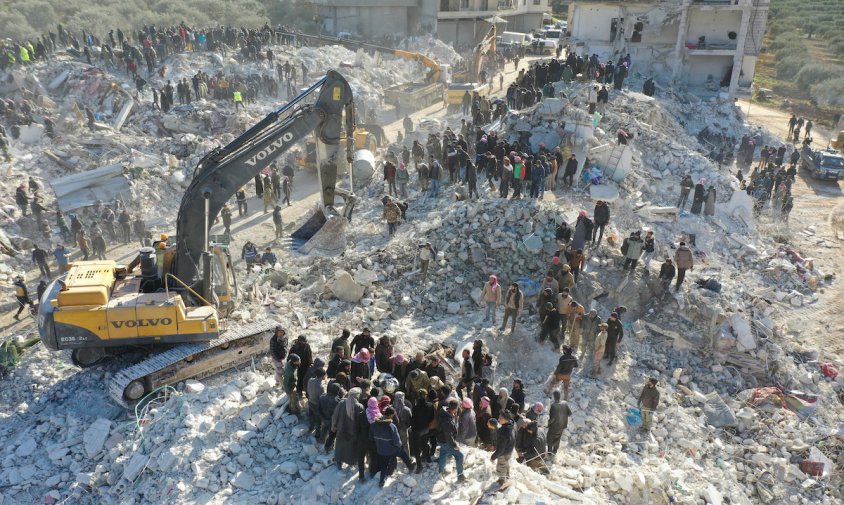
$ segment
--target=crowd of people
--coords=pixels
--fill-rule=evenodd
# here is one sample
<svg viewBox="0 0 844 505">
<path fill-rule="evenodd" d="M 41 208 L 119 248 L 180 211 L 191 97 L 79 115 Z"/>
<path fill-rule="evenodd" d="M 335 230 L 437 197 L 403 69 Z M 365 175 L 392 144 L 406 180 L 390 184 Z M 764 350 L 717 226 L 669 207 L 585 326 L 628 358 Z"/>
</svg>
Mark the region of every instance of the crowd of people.
<svg viewBox="0 0 844 505">
<path fill-rule="evenodd" d="M 547 472 L 553 461 L 572 412 L 566 401 L 572 367 L 562 363 L 571 357 L 571 348 L 567 348 L 545 391 L 553 401 L 548 408 L 541 402 L 527 403 L 525 383 L 516 377 L 509 388 L 494 389 L 489 376 L 494 362 L 481 339 L 462 350 L 457 360 L 459 369 L 450 365 L 450 354 L 443 348 L 427 353 L 418 351 L 412 360 L 396 349 L 396 340 L 384 335 L 376 340 L 368 328 L 353 337 L 347 329 L 332 342 L 330 355 L 324 359 L 316 357 L 306 337 L 300 336 L 290 345 L 285 328 L 278 326 L 270 342 L 270 354 L 275 367 L 276 383 L 286 392 L 289 411 L 299 416 L 308 416 L 310 432 L 326 451 L 334 450 L 334 461 L 339 468 L 356 466 L 360 482 L 380 474 L 379 484 L 383 486 L 387 477 L 397 468 L 397 458 L 403 461 L 409 472 L 421 473 L 436 460 L 438 472 L 445 477 L 449 459 L 454 459 L 458 483 L 464 481 L 465 447 L 477 447 L 488 451 L 495 465 L 499 484 L 510 479 L 510 466 L 514 458 L 538 471 Z M 562 392 L 556 388 L 558 382 L 565 384 Z"/>
</svg>

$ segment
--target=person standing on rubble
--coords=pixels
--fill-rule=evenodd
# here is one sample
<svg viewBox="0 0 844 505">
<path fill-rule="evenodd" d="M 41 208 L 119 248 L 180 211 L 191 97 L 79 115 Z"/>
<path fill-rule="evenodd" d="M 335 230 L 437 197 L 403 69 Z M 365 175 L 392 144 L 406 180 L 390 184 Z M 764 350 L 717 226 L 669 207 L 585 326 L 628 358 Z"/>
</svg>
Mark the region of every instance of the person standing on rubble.
<svg viewBox="0 0 844 505">
<path fill-rule="evenodd" d="M 612 312 L 606 323 L 607 327 L 606 350 L 606 357 L 609 361 L 609 365 L 612 365 L 617 356 L 617 347 L 621 342 L 623 337 L 624 331 L 617 312 Z"/>
<path fill-rule="evenodd" d="M 700 179 L 695 186 L 692 206 L 690 211 L 694 214 L 700 214 L 704 203 L 705 197 L 704 187 L 705 179 Z"/>
<path fill-rule="evenodd" d="M 579 162 L 573 152 L 566 163 L 563 177 L 563 181 L 570 190 L 573 184 L 574 177 L 577 171 Z"/>
<path fill-rule="evenodd" d="M 242 188 L 238 191 L 237 191 L 235 196 L 237 201 L 239 217 L 247 215 L 248 211 L 248 205 L 247 198 L 245 192 L 245 188 Z"/>
<path fill-rule="evenodd" d="M 596 111 L 599 90 L 597 84 L 588 90 L 587 98 L 588 108 L 588 113 L 591 115 L 595 113 Z"/>
<path fill-rule="evenodd" d="M 486 310 L 485 321 L 495 326 L 495 319 L 497 308 L 501 303 L 501 288 L 496 275 L 490 275 L 488 281 L 484 285 L 481 296 L 481 300 L 486 304 Z"/>
<path fill-rule="evenodd" d="M 691 190 L 694 185 L 691 175 L 687 174 L 682 180 L 680 184 L 681 192 L 680 197 L 677 204 L 678 209 L 683 210 L 687 202 L 689 194 Z"/>
<path fill-rule="evenodd" d="M 563 346 L 563 351 L 559 359 L 556 367 L 548 382 L 546 389 L 546 393 L 551 394 L 559 383 L 563 383 L 563 398 L 568 401 L 571 377 L 574 368 L 578 367 L 578 361 L 574 354 L 574 349 L 570 346 Z"/>
<path fill-rule="evenodd" d="M 644 243 L 641 237 L 641 231 L 633 231 L 626 240 L 626 250 L 623 251 L 625 258 L 623 269 L 626 273 L 626 271 L 634 272 L 635 270 L 644 247 Z M 625 244 L 623 244 L 621 249 L 625 249 Z"/>
<path fill-rule="evenodd" d="M 431 243 L 426 241 L 426 242 L 418 247 L 420 264 L 420 274 L 422 277 L 422 281 L 424 284 L 427 280 L 427 276 L 430 260 L 436 258 L 436 254 Z"/>
<path fill-rule="evenodd" d="M 220 216 L 221 216 L 224 228 L 224 234 L 230 237 L 231 235 L 231 231 L 232 215 L 230 210 L 227 204 L 221 209 Z"/>
<path fill-rule="evenodd" d="M 46 250 L 42 249 L 35 243 L 32 253 L 32 262 L 39 267 L 41 274 L 48 279 L 52 278 L 51 272 L 48 263 L 48 253 Z"/>
<path fill-rule="evenodd" d="M 602 200 L 598 200 L 593 213 L 594 223 L 591 238 L 591 243 L 596 247 L 600 246 L 605 228 L 609 224 L 610 218 L 610 209 L 606 202 Z M 597 237 L 597 244 L 596 241 L 596 235 Z"/>
<path fill-rule="evenodd" d="M 663 263 L 660 268 L 659 278 L 661 287 L 665 293 L 670 289 L 671 282 L 675 276 L 676 271 L 674 266 L 670 257 L 666 256 Z"/>
<path fill-rule="evenodd" d="M 232 94 L 232 97 L 235 108 L 236 114 L 242 106 L 245 109 L 245 108 L 242 95 L 240 91 L 236 89 Z"/>
<path fill-rule="evenodd" d="M 653 417 L 653 414 L 657 409 L 660 399 L 660 394 L 656 387 L 658 382 L 656 378 L 649 378 L 640 394 L 637 405 L 640 409 L 642 416 L 642 429 L 646 431 L 651 429 Z"/>
<path fill-rule="evenodd" d="M 566 401 L 561 401 L 561 395 L 559 391 L 553 391 L 553 402 L 549 408 L 549 417 L 547 431 L 547 448 L 549 453 L 556 454 L 559 448 L 561 438 L 563 433 L 567 429 L 568 420 L 572 413 Z"/>
<path fill-rule="evenodd" d="M 705 199 L 704 211 L 704 215 L 713 216 L 715 212 L 716 196 L 716 191 L 714 186 L 709 186 Z"/>
<path fill-rule="evenodd" d="M 297 383 L 299 375 L 304 376 L 304 371 L 300 369 L 301 361 L 299 356 L 291 352 L 284 367 L 283 378 L 283 388 L 288 398 L 288 411 L 298 417 L 301 412 L 301 405 L 299 396 L 296 391 Z"/>
<path fill-rule="evenodd" d="M 388 225 L 388 235 L 392 236 L 395 232 L 401 220 L 401 210 L 394 199 L 387 197 L 387 199 L 384 205 L 383 216 Z"/>
<path fill-rule="evenodd" d="M 251 270 L 251 267 L 258 262 L 258 252 L 256 247 L 251 241 L 247 241 L 242 250 L 241 259 L 245 261 L 246 265 L 246 270 L 248 274 Z"/>
<path fill-rule="evenodd" d="M 27 216 L 27 210 L 29 207 L 29 198 L 26 192 L 26 186 L 22 183 L 17 187 L 15 194 L 15 201 L 21 211 L 23 216 Z"/>
<path fill-rule="evenodd" d="M 142 247 L 151 245 L 151 242 L 148 242 L 148 235 L 146 230 L 146 226 L 144 221 L 140 214 L 138 214 L 133 222 L 133 230 L 137 239 Z"/>
<path fill-rule="evenodd" d="M 78 235 L 78 245 L 80 250 L 83 254 L 83 261 L 87 261 L 89 258 L 89 242 L 85 235 L 84 230 L 79 230 Z"/>
<path fill-rule="evenodd" d="M 593 366 L 591 374 L 594 377 L 600 376 L 602 372 L 601 364 L 605 352 L 608 336 L 608 323 L 599 323 L 598 327 L 598 331 L 595 337 L 594 343 Z"/>
<path fill-rule="evenodd" d="M 434 198 L 438 198 L 439 194 L 440 179 L 442 175 L 442 166 L 439 161 L 435 159 L 433 155 L 429 155 L 429 178 L 430 186 L 429 197 Z"/>
<path fill-rule="evenodd" d="M 513 415 L 508 411 L 502 409 L 498 417 L 498 422 L 499 426 L 496 432 L 495 449 L 489 460 L 496 462 L 496 472 L 498 476 L 498 485 L 504 485 L 510 477 L 510 463 L 515 447 L 515 433 L 513 424 Z"/>
<path fill-rule="evenodd" d="M 693 255 L 689 247 L 687 247 L 685 242 L 681 241 L 677 250 L 675 253 L 674 261 L 677 269 L 677 280 L 675 288 L 675 291 L 679 291 L 680 287 L 684 281 L 686 270 L 693 270 L 694 264 L 694 260 Z"/>
<path fill-rule="evenodd" d="M 517 283 L 512 282 L 509 290 L 505 297 L 505 306 L 502 324 L 499 330 L 504 332 L 509 318 L 511 318 L 511 327 L 510 334 L 514 333 L 518 318 L 522 311 L 524 302 L 524 295 Z"/>
<path fill-rule="evenodd" d="M 121 235 L 124 243 L 129 243 L 131 239 L 131 216 L 125 208 L 118 217 L 118 223 L 120 227 L 121 231 Z"/>
<path fill-rule="evenodd" d="M 273 217 L 274 228 L 275 230 L 275 239 L 283 238 L 283 225 L 282 216 L 281 212 L 282 210 L 281 206 L 277 205 L 274 208 L 272 217 Z"/>
</svg>

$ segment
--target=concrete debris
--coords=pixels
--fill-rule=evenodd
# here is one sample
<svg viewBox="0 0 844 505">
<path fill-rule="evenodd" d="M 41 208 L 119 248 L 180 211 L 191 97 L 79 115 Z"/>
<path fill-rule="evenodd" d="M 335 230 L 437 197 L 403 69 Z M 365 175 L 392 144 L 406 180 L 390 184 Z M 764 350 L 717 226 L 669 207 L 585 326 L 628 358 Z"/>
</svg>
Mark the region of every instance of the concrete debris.
<svg viewBox="0 0 844 505">
<path fill-rule="evenodd" d="M 233 222 L 232 259 L 246 238 L 271 245 L 279 257 L 273 271 L 252 270 L 228 325 L 269 318 L 308 338 L 316 357 L 327 358 L 330 344 L 342 328 L 390 337 L 404 357 L 442 343 L 460 350 L 481 339 L 494 359 L 490 385 L 509 388 L 516 376 L 526 383 L 527 403 L 551 403 L 543 388 L 560 355 L 539 342 L 538 296 L 545 273 L 556 270 L 557 226 L 564 222 L 573 227 L 581 209 L 592 217 L 595 200 L 608 201 L 613 215 L 598 246 L 582 240 L 587 258 L 572 289 L 574 299 L 604 320 L 621 306 L 625 334 L 615 362 L 594 378 L 592 349 L 580 348 L 568 403 L 572 411 L 559 456 L 543 454 L 547 476 L 513 461 L 510 491 L 481 498 L 496 469 L 485 450 L 465 446 L 467 485 L 454 486 L 430 467 L 411 477 L 400 467 L 382 490 L 349 477 L 308 433 L 307 418 L 291 414 L 291 399 L 276 386 L 272 361 L 266 357 L 212 377 L 182 382 L 134 413 L 113 406 L 101 386 L 121 365 L 111 361 L 81 372 L 40 346 L 25 355 L 1 390 L 0 435 L 7 442 L 0 458 L 0 503 L 60 502 L 83 503 L 420 503 L 700 504 L 755 503 L 839 504 L 841 490 L 829 484 L 841 471 L 841 452 L 829 440 L 844 379 L 824 377 L 819 364 L 836 359 L 798 352 L 793 341 L 808 330 L 802 317 L 830 282 L 822 264 L 792 244 L 774 243 L 753 213 L 753 201 L 705 151 L 700 132 L 715 122 L 727 137 L 752 133 L 729 100 L 705 102 L 669 89 L 656 99 L 627 91 L 616 92 L 600 117 L 585 112 L 585 83 L 557 83 L 566 98 L 550 98 L 534 108 L 510 112 L 492 126 L 501 138 L 575 155 L 579 164 L 572 189 L 546 189 L 546 199 L 501 200 L 481 182 L 479 199 L 422 198 L 413 171 L 406 218 L 390 236 L 382 222 L 380 156 L 357 154 L 354 170 L 358 203 L 352 223 L 336 217 L 303 250 L 288 246 L 287 225 L 276 243 L 270 215 L 256 210 L 252 183 L 248 184 L 250 214 Z M 120 198 L 131 211 L 139 210 L 154 233 L 173 231 L 173 214 L 199 160 L 276 108 L 283 97 L 261 97 L 245 111 L 233 112 L 227 103 L 200 98 L 165 115 L 125 95 L 121 74 L 101 71 L 63 55 L 2 82 L 11 93 L 43 91 L 42 107 L 55 109 L 61 135 L 50 143 L 40 123 L 20 134 L 12 177 L 18 185 L 30 172 L 52 187 L 58 208 L 95 220 L 85 206 Z M 307 84 L 328 69 L 343 66 L 361 107 L 388 118 L 380 103 L 385 87 L 419 78 L 419 64 L 338 47 L 300 48 L 278 47 L 278 56 L 310 71 Z M 7 183 L 0 243 L 4 252 L 26 252 L 0 261 L 0 285 L 28 268 L 33 236 L 11 199 L 15 188 Z M 480 290 L 492 273 L 504 288 L 517 281 L 526 297 L 512 336 L 486 321 Z M 260 64 L 203 52 L 168 56 L 164 79 L 188 78 L 197 70 L 246 76 L 270 71 Z M 684 174 L 713 185 L 719 194 L 714 215 L 693 215 L 675 206 Z M 657 277 L 663 256 L 673 256 L 681 240 L 691 245 L 696 263 L 680 292 L 664 292 Z M 656 235 L 654 257 L 646 270 L 623 271 L 622 240 L 632 231 L 648 228 Z M 625 410 L 634 407 L 646 377 L 657 378 L 662 399 L 649 432 L 625 424 Z M 406 141 L 449 127 L 459 129 L 459 115 L 422 119 Z M 405 43 L 452 64 L 460 59 L 454 49 L 429 38 Z M 756 389 L 777 383 L 790 389 L 749 404 Z M 436 251 L 422 279 L 419 243 L 430 242 Z M 695 280 L 719 281 L 721 293 L 695 287 Z M 448 381 L 458 380 L 459 362 L 447 358 Z M 84 127 L 86 106 L 96 114 L 95 132 Z M 317 185 L 308 174 L 296 172 L 294 185 Z M 442 195 L 454 195 L 456 186 L 443 180 Z M 288 152 L 278 163 L 295 165 L 296 155 Z M 629 132 L 629 143 L 619 143 L 618 129 Z"/>
</svg>

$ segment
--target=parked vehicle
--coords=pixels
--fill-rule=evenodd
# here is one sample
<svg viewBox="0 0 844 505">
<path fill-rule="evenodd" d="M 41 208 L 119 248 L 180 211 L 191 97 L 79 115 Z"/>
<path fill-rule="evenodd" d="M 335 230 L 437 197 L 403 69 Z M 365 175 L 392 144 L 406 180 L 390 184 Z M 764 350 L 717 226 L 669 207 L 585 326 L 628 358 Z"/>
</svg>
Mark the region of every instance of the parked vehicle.
<svg viewBox="0 0 844 505">
<path fill-rule="evenodd" d="M 801 169 L 811 174 L 813 178 L 838 181 L 844 179 L 844 157 L 841 152 L 833 149 L 817 150 L 812 150 L 810 146 L 805 145 L 801 152 L 800 163 Z"/>
</svg>

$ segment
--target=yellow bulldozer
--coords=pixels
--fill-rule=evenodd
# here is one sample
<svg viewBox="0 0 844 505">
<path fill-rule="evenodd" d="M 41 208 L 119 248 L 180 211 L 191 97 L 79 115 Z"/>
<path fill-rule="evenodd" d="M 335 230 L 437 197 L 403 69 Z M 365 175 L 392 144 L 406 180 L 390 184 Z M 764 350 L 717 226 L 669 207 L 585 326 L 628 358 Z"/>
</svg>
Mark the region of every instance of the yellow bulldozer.
<svg viewBox="0 0 844 505">
<path fill-rule="evenodd" d="M 286 150 L 314 131 L 326 154 L 317 170 L 323 206 L 296 234 L 316 247 L 345 248 L 344 226 L 354 208 L 354 194 L 337 188 L 337 171 L 342 157 L 350 164 L 354 151 L 354 140 L 345 138 L 348 132 L 355 132 L 352 89 L 338 72 L 332 71 L 288 104 L 273 112 L 228 145 L 214 150 L 201 160 L 182 199 L 177 218 L 177 235 L 157 244 L 157 248 L 143 248 L 134 262 L 125 267 L 110 261 L 82 261 L 73 263 L 68 272 L 48 285 L 38 311 L 38 326 L 41 340 L 48 349 L 66 352 L 75 365 L 87 367 L 136 347 L 155 352 L 151 357 L 115 373 L 108 387 L 114 399 L 129 406 L 157 388 L 192 377 L 202 377 L 227 369 L 267 350 L 269 337 L 277 323 L 269 320 L 235 327 L 226 324 L 226 317 L 238 299 L 237 283 L 227 246 L 209 242 L 210 226 L 233 194 Z M 342 213 L 335 206 L 335 196 L 343 199 Z M 313 104 L 308 98 L 319 93 Z"/>
</svg>

